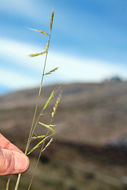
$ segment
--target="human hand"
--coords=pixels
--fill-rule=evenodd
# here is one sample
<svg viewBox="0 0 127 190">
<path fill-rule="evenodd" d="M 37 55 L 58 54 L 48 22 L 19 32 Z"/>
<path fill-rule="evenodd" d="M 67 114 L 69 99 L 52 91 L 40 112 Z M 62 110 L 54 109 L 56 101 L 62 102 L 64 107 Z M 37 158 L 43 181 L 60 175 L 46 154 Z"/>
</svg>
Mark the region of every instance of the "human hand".
<svg viewBox="0 0 127 190">
<path fill-rule="evenodd" d="M 0 133 L 0 176 L 8 175 L 12 174 L 16 174 L 26 172 L 29 167 L 29 160 L 27 156 L 19 149 L 9 141 Z"/>
</svg>

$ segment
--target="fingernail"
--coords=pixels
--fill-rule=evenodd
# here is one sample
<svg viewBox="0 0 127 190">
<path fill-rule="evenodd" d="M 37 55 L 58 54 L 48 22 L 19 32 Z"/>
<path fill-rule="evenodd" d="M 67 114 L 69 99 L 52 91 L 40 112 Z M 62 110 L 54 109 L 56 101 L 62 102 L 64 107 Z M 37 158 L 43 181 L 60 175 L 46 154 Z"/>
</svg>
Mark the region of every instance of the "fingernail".
<svg viewBox="0 0 127 190">
<path fill-rule="evenodd" d="M 21 154 L 17 152 L 15 152 L 14 155 L 14 163 L 15 161 L 14 167 L 15 171 L 20 173 L 21 171 L 21 173 L 26 171 L 28 169 L 29 165 L 29 159 L 27 158 L 28 157 L 23 154 Z"/>
</svg>

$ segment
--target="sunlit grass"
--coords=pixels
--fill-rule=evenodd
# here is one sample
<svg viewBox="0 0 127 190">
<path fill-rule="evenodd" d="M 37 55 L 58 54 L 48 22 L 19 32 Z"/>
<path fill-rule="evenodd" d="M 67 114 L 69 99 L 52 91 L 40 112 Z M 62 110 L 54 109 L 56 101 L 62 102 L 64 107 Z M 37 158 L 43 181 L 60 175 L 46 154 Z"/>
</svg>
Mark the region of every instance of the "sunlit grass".
<svg viewBox="0 0 127 190">
<path fill-rule="evenodd" d="M 51 74 L 57 70 L 58 68 L 59 67 L 53 68 L 47 72 L 45 72 L 47 63 L 47 58 L 49 50 L 50 43 L 52 31 L 53 22 L 54 18 L 54 10 L 51 15 L 50 23 L 50 27 L 49 33 L 46 32 L 42 30 L 32 29 L 33 31 L 41 33 L 41 35 L 42 35 L 48 38 L 46 43 L 45 48 L 42 52 L 30 54 L 29 56 L 32 57 L 41 56 L 41 55 L 45 56 L 44 62 L 43 65 L 42 75 L 41 79 L 40 86 L 37 97 L 34 113 L 30 130 L 29 135 L 26 146 L 25 153 L 27 156 L 37 149 L 39 149 L 37 157 L 37 161 L 35 165 L 35 169 L 36 169 L 39 163 L 41 155 L 48 147 L 52 142 L 53 141 L 53 137 L 55 133 L 53 121 L 54 117 L 56 113 L 57 108 L 60 101 L 60 96 L 58 96 L 50 114 L 50 119 L 48 124 L 43 122 L 42 121 L 43 118 L 50 102 L 54 97 L 55 92 L 54 88 L 51 92 L 49 96 L 49 97 L 45 103 L 44 105 L 42 101 L 41 102 L 41 97 L 42 93 L 44 78 L 45 77 Z M 26 184 L 25 189 L 26 189 L 30 190 L 34 178 L 34 174 L 33 173 L 29 180 L 30 181 L 29 184 Z M 21 177 L 21 174 L 19 174 L 16 181 L 14 190 L 18 190 Z M 6 184 L 6 190 L 9 190 L 11 185 L 10 176 Z M 36 130 L 41 127 L 41 128 L 45 128 L 47 130 Z M 33 144 L 34 141 L 34 145 L 31 149 L 31 147 Z M 13 186 L 14 184 L 14 179 L 13 181 Z"/>
</svg>

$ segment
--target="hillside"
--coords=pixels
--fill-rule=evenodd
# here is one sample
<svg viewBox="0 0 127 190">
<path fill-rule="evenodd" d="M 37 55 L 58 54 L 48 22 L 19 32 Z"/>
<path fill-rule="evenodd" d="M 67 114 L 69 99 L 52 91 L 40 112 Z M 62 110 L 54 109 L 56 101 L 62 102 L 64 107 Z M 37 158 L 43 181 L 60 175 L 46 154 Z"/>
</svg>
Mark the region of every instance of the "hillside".
<svg viewBox="0 0 127 190">
<path fill-rule="evenodd" d="M 126 128 L 127 120 L 126 114 L 127 110 L 127 82 L 110 82 L 108 83 L 102 83 L 98 84 L 92 83 L 79 83 L 63 85 L 57 85 L 45 87 L 43 91 L 43 95 L 42 102 L 44 103 L 53 88 L 57 91 L 62 90 L 62 100 L 59 107 L 55 120 L 56 126 L 56 138 L 62 141 L 66 141 L 85 144 L 90 144 L 99 145 L 110 144 L 110 142 L 113 142 L 118 139 L 126 136 L 127 132 L 127 126 Z M 20 139 L 22 133 L 26 128 L 26 135 L 22 137 L 27 138 L 27 129 L 29 130 L 34 109 L 36 99 L 37 89 L 31 89 L 27 90 L 19 91 L 0 97 L 0 121 L 1 131 L 11 135 L 15 132 Z M 20 134 L 17 134 L 17 128 L 20 132 Z"/>
<path fill-rule="evenodd" d="M 55 129 L 56 133 L 54 142 L 44 153 L 41 157 L 41 161 L 37 170 L 33 168 L 37 153 L 33 153 L 31 159 L 31 166 L 28 172 L 23 177 L 20 188 L 22 190 L 27 189 L 27 185 L 31 174 L 35 174 L 35 180 L 32 187 L 33 190 L 38 189 L 57 190 L 84 190 L 84 186 L 86 190 L 117 190 L 126 189 L 126 161 L 127 149 L 126 151 L 127 143 L 127 119 L 126 115 L 127 109 L 127 82 L 107 82 L 98 84 L 92 83 L 80 83 L 61 85 L 56 85 L 45 87 L 43 90 L 42 104 L 46 101 L 51 91 L 55 88 L 55 95 L 62 91 L 62 99 L 57 112 L 54 123 L 56 124 Z M 36 99 L 37 89 L 29 89 L 8 94 L 0 97 L 0 131 L 14 143 L 24 150 L 25 145 L 27 140 L 35 105 Z M 43 122 L 49 122 L 49 113 L 51 113 L 54 102 L 52 101 L 43 119 Z M 0 182 L 0 190 L 7 179 L 3 178 Z M 12 181 L 12 186 L 15 179 L 16 179 L 14 175 Z"/>
</svg>

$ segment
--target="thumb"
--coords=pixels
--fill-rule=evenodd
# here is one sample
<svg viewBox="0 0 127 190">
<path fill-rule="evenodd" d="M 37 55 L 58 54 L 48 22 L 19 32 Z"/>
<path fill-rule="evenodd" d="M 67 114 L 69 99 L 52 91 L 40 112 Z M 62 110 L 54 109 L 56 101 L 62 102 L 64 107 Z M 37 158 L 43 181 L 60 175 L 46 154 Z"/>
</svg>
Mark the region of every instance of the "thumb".
<svg viewBox="0 0 127 190">
<path fill-rule="evenodd" d="M 29 165 L 29 161 L 27 157 L 26 155 L 25 157 L 25 154 L 14 151 L 13 151 L 6 149 L 0 149 L 0 174 L 1 176 L 5 175 L 16 174 L 24 172 L 28 169 Z"/>
</svg>

